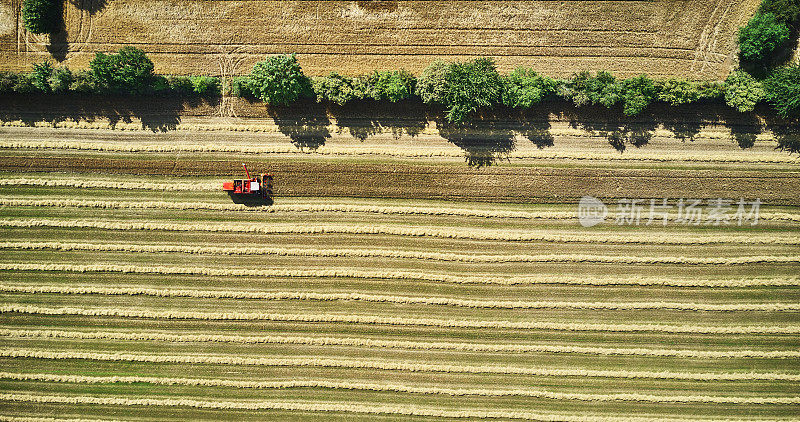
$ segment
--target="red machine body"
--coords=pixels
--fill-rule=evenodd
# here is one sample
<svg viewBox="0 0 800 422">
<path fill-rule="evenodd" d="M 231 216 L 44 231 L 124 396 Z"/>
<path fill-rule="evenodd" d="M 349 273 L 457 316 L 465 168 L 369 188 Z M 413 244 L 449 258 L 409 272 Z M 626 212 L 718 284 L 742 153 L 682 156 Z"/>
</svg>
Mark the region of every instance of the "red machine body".
<svg viewBox="0 0 800 422">
<path fill-rule="evenodd" d="M 270 198 L 273 196 L 272 189 L 273 174 L 265 173 L 259 176 L 251 177 L 245 164 L 243 162 L 243 166 L 247 177 L 246 179 L 236 179 L 231 182 L 223 182 L 223 190 L 230 194 L 241 195 L 259 195 L 264 198 Z"/>
</svg>

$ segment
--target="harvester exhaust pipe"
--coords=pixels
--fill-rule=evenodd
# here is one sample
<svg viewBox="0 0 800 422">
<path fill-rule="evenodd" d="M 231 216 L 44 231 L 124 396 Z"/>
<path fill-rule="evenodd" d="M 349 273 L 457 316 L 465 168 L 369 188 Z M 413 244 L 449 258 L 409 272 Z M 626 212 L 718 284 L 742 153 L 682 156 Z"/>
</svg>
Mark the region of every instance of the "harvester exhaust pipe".
<svg viewBox="0 0 800 422">
<path fill-rule="evenodd" d="M 249 173 L 248 169 L 247 168 L 245 163 L 242 163 L 243 166 L 246 173 L 246 176 L 249 181 L 251 179 Z"/>
</svg>

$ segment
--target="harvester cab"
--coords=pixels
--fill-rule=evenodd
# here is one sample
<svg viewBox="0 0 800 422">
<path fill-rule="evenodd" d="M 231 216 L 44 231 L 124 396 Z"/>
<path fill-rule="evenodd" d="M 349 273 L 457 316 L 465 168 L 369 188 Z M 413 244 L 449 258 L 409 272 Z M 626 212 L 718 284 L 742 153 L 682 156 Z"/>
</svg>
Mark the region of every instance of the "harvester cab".
<svg viewBox="0 0 800 422">
<path fill-rule="evenodd" d="M 247 179 L 238 179 L 228 182 L 223 182 L 223 191 L 227 192 L 231 195 L 259 196 L 265 199 L 272 199 L 273 195 L 273 174 L 265 173 L 252 178 L 244 162 L 243 164 Z"/>
</svg>

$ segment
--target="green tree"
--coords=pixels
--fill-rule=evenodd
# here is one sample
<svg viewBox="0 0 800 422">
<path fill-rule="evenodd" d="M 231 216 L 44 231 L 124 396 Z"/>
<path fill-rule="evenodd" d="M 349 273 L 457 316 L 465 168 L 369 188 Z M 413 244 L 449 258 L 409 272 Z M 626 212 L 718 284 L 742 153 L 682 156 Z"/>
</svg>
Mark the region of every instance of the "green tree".
<svg viewBox="0 0 800 422">
<path fill-rule="evenodd" d="M 256 63 L 250 75 L 251 88 L 255 96 L 270 105 L 287 105 L 311 93 L 311 84 L 309 80 L 303 73 L 294 53 L 290 55 L 279 55 L 270 57 L 263 61 Z"/>
<path fill-rule="evenodd" d="M 154 78 L 154 64 L 141 49 L 129 46 L 125 46 L 117 54 L 96 53 L 95 57 L 90 63 L 90 68 L 98 91 L 103 93 L 126 94 L 143 94 L 151 91 Z"/>
<path fill-rule="evenodd" d="M 420 77 L 417 83 L 417 94 L 427 103 L 433 102 L 441 104 L 447 108 L 446 119 L 452 123 L 464 123 L 471 114 L 484 107 L 492 107 L 500 102 L 503 89 L 503 84 L 500 76 L 496 69 L 493 59 L 489 58 L 479 58 L 471 61 L 463 62 L 445 63 L 437 61 L 431 64 Z"/>
<path fill-rule="evenodd" d="M 357 99 L 362 99 L 365 97 L 366 85 L 362 78 L 353 78 L 340 75 L 332 71 L 327 77 L 312 78 L 312 88 L 318 102 L 329 101 L 339 105 L 343 105 L 350 101 Z"/>
<path fill-rule="evenodd" d="M 666 102 L 673 106 L 675 106 L 692 103 L 700 99 L 701 93 L 698 84 L 686 80 L 673 78 L 662 82 L 658 88 L 658 99 Z"/>
<path fill-rule="evenodd" d="M 775 16 L 771 13 L 758 13 L 743 27 L 739 28 L 738 39 L 741 59 L 746 62 L 757 63 L 765 66 L 769 64 L 774 53 L 789 40 L 790 34 L 790 29 L 787 25 L 776 20 Z"/>
<path fill-rule="evenodd" d="M 55 69 L 48 80 L 48 82 L 53 93 L 63 93 L 69 91 L 70 87 L 74 80 L 73 74 L 69 68 L 63 66 Z"/>
<path fill-rule="evenodd" d="M 447 91 L 447 83 L 446 79 L 449 68 L 449 64 L 440 60 L 436 60 L 424 69 L 417 81 L 415 92 L 422 100 L 425 103 L 435 103 L 444 104 Z"/>
<path fill-rule="evenodd" d="M 730 74 L 725 82 L 725 100 L 726 104 L 740 112 L 746 112 L 753 111 L 757 103 L 764 99 L 765 93 L 762 84 L 753 77 L 747 73 L 742 71 L 735 71 Z"/>
<path fill-rule="evenodd" d="M 636 115 L 642 112 L 656 97 L 656 88 L 654 83 L 650 78 L 645 75 L 640 75 L 638 77 L 627 79 L 622 82 L 623 91 L 622 98 L 624 114 L 630 116 Z"/>
<path fill-rule="evenodd" d="M 398 71 L 384 71 L 380 72 L 376 71 L 364 78 L 366 85 L 366 96 L 378 101 L 383 100 L 387 100 L 391 102 L 397 102 L 409 98 L 414 92 L 416 84 L 416 79 L 413 75 L 403 70 Z"/>
<path fill-rule="evenodd" d="M 776 69 L 763 83 L 766 98 L 773 106 L 779 115 L 785 118 L 800 118 L 800 60 L 791 65 Z"/>
<path fill-rule="evenodd" d="M 48 60 L 38 64 L 34 64 L 31 76 L 32 83 L 38 91 L 46 93 L 51 93 L 51 87 L 49 81 L 54 71 L 52 64 Z"/>
<path fill-rule="evenodd" d="M 58 0 L 25 0 L 22 6 L 22 16 L 24 25 L 27 30 L 35 34 L 42 34 L 55 33 L 60 30 L 62 9 L 62 1 Z"/>
<path fill-rule="evenodd" d="M 519 67 L 507 76 L 503 77 L 504 87 L 502 94 L 502 101 L 505 106 L 516 108 L 530 108 L 556 92 L 556 81 L 550 78 L 538 74 L 531 69 Z"/>
<path fill-rule="evenodd" d="M 218 78 L 209 76 L 196 76 L 190 78 L 191 84 L 193 89 L 193 93 L 202 96 L 215 96 L 220 94 L 221 90 L 221 83 Z"/>
<path fill-rule="evenodd" d="M 570 82 L 568 90 L 570 96 L 574 103 L 578 106 L 589 104 L 600 104 L 606 107 L 611 107 L 622 100 L 623 87 L 610 72 L 602 71 L 598 72 L 594 77 L 588 72 L 584 71 L 573 76 Z"/>
<path fill-rule="evenodd" d="M 800 19 L 800 0 L 763 0 L 759 9 L 759 12 L 764 13 L 770 13 L 774 15 L 777 21 L 790 25 L 799 21 Z"/>
</svg>

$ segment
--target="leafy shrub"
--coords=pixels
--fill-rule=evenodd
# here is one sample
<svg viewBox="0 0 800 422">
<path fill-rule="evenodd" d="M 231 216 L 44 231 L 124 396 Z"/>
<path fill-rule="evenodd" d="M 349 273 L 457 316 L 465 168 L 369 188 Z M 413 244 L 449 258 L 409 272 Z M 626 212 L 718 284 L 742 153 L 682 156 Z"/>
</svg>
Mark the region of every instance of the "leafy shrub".
<svg viewBox="0 0 800 422">
<path fill-rule="evenodd" d="M 377 101 L 386 100 L 393 102 L 397 102 L 411 97 L 415 91 L 416 79 L 413 75 L 403 70 L 398 71 L 375 71 L 367 77 L 363 78 L 366 86 L 366 90 L 365 95 Z"/>
<path fill-rule="evenodd" d="M 790 30 L 787 25 L 776 20 L 775 16 L 771 13 L 758 13 L 743 27 L 739 28 L 738 39 L 740 51 L 740 56 L 743 61 L 765 65 L 769 62 L 774 52 L 789 40 L 790 34 Z"/>
<path fill-rule="evenodd" d="M 694 86 L 698 91 L 699 99 L 715 100 L 724 98 L 726 88 L 725 83 L 717 81 L 703 81 L 699 82 L 694 82 Z"/>
<path fill-rule="evenodd" d="M 757 103 L 763 99 L 765 94 L 761 83 L 747 73 L 742 71 L 735 71 L 730 74 L 725 83 L 725 102 L 731 107 L 741 112 L 746 112 L 753 111 Z"/>
<path fill-rule="evenodd" d="M 74 74 L 73 82 L 70 85 L 70 90 L 81 93 L 89 94 L 90 93 L 98 93 L 98 88 L 95 79 L 91 71 L 79 71 Z"/>
<path fill-rule="evenodd" d="M 520 67 L 515 70 L 507 76 L 503 78 L 504 88 L 502 94 L 502 103 L 508 107 L 521 108 L 531 108 L 534 104 L 538 104 L 548 96 L 554 94 L 557 88 L 556 81 L 548 77 L 539 75 L 533 70 Z"/>
<path fill-rule="evenodd" d="M 175 95 L 184 96 L 188 96 L 194 94 L 194 89 L 192 81 L 190 77 L 184 76 L 167 76 L 166 79 L 167 85 L 170 93 Z"/>
<path fill-rule="evenodd" d="M 250 78 L 252 82 L 251 87 L 255 96 L 270 105 L 287 105 L 310 93 L 311 89 L 309 80 L 303 73 L 295 54 L 273 56 L 256 64 L 251 73 Z"/>
<path fill-rule="evenodd" d="M 776 69 L 763 83 L 766 98 L 773 106 L 779 115 L 785 118 L 800 118 L 800 61 L 791 65 Z"/>
<path fill-rule="evenodd" d="M 686 80 L 673 78 L 662 82 L 659 87 L 658 99 L 666 102 L 673 106 L 688 104 L 697 101 L 700 97 L 701 92 L 697 84 Z"/>
<path fill-rule="evenodd" d="M 147 57 L 143 51 L 134 47 L 125 46 L 116 54 L 97 53 L 95 57 L 90 63 L 90 68 L 95 81 L 97 90 L 101 93 L 128 94 L 144 94 L 151 90 L 154 78 L 154 66 L 152 61 Z"/>
<path fill-rule="evenodd" d="M 230 80 L 230 95 L 240 97 L 245 97 L 254 98 L 256 97 L 253 91 L 252 86 L 252 82 L 248 76 L 242 76 L 238 77 L 235 77 Z"/>
<path fill-rule="evenodd" d="M 62 1 L 58 0 L 25 0 L 22 7 L 22 16 L 25 28 L 29 31 L 35 34 L 42 34 L 55 33 L 60 30 L 61 23 Z"/>
<path fill-rule="evenodd" d="M 37 91 L 37 89 L 33 82 L 33 78 L 31 75 L 27 74 L 12 72 L 0 72 L 0 92 L 5 93 L 31 93 Z"/>
<path fill-rule="evenodd" d="M 312 89 L 317 98 L 317 102 L 328 101 L 341 105 L 355 99 L 363 99 L 365 96 L 366 86 L 363 80 L 359 78 L 352 78 L 340 75 L 332 71 L 328 76 L 316 78 L 312 79 Z"/>
<path fill-rule="evenodd" d="M 34 64 L 31 76 L 31 80 L 37 91 L 45 93 L 51 92 L 49 80 L 54 70 L 52 65 L 49 61 L 45 61 L 38 64 Z"/>
<path fill-rule="evenodd" d="M 70 87 L 74 80 L 73 74 L 69 68 L 63 66 L 53 70 L 48 80 L 49 85 L 52 92 L 57 93 L 64 93 L 69 91 Z"/>
<path fill-rule="evenodd" d="M 191 84 L 193 88 L 193 93 L 202 96 L 212 96 L 219 95 L 221 91 L 221 84 L 219 79 L 215 77 L 205 76 L 196 76 L 190 78 Z"/>
<path fill-rule="evenodd" d="M 446 119 L 452 123 L 463 123 L 469 115 L 483 107 L 492 107 L 501 101 L 503 86 L 501 78 L 491 58 L 480 58 L 470 61 L 449 63 L 435 62 L 425 69 L 417 84 L 417 94 L 427 103 L 435 102 L 444 105 L 447 109 Z"/>
<path fill-rule="evenodd" d="M 638 77 L 627 79 L 622 82 L 623 94 L 622 92 L 623 110 L 624 114 L 631 116 L 641 113 L 656 97 L 656 88 L 654 83 L 650 78 L 645 75 L 640 75 Z"/>
<path fill-rule="evenodd" d="M 604 71 L 599 71 L 596 76 L 592 76 L 589 72 L 582 72 L 574 76 L 571 82 L 572 101 L 579 106 L 587 104 L 600 104 L 606 107 L 611 107 L 622 100 L 622 86 L 611 73 Z"/>
<path fill-rule="evenodd" d="M 449 68 L 448 63 L 437 59 L 424 69 L 417 81 L 415 92 L 422 100 L 425 103 L 437 103 L 444 104 L 447 90 L 447 83 L 446 79 Z"/>
<path fill-rule="evenodd" d="M 791 24 L 800 20 L 800 0 L 763 0 L 759 9 L 759 12 L 763 14 L 770 13 L 774 15 L 777 21 L 787 24 Z"/>
<path fill-rule="evenodd" d="M 16 85 L 16 81 L 18 74 L 14 72 L 6 71 L 0 71 L 0 93 L 9 93 L 14 92 L 14 86 Z"/>
</svg>

